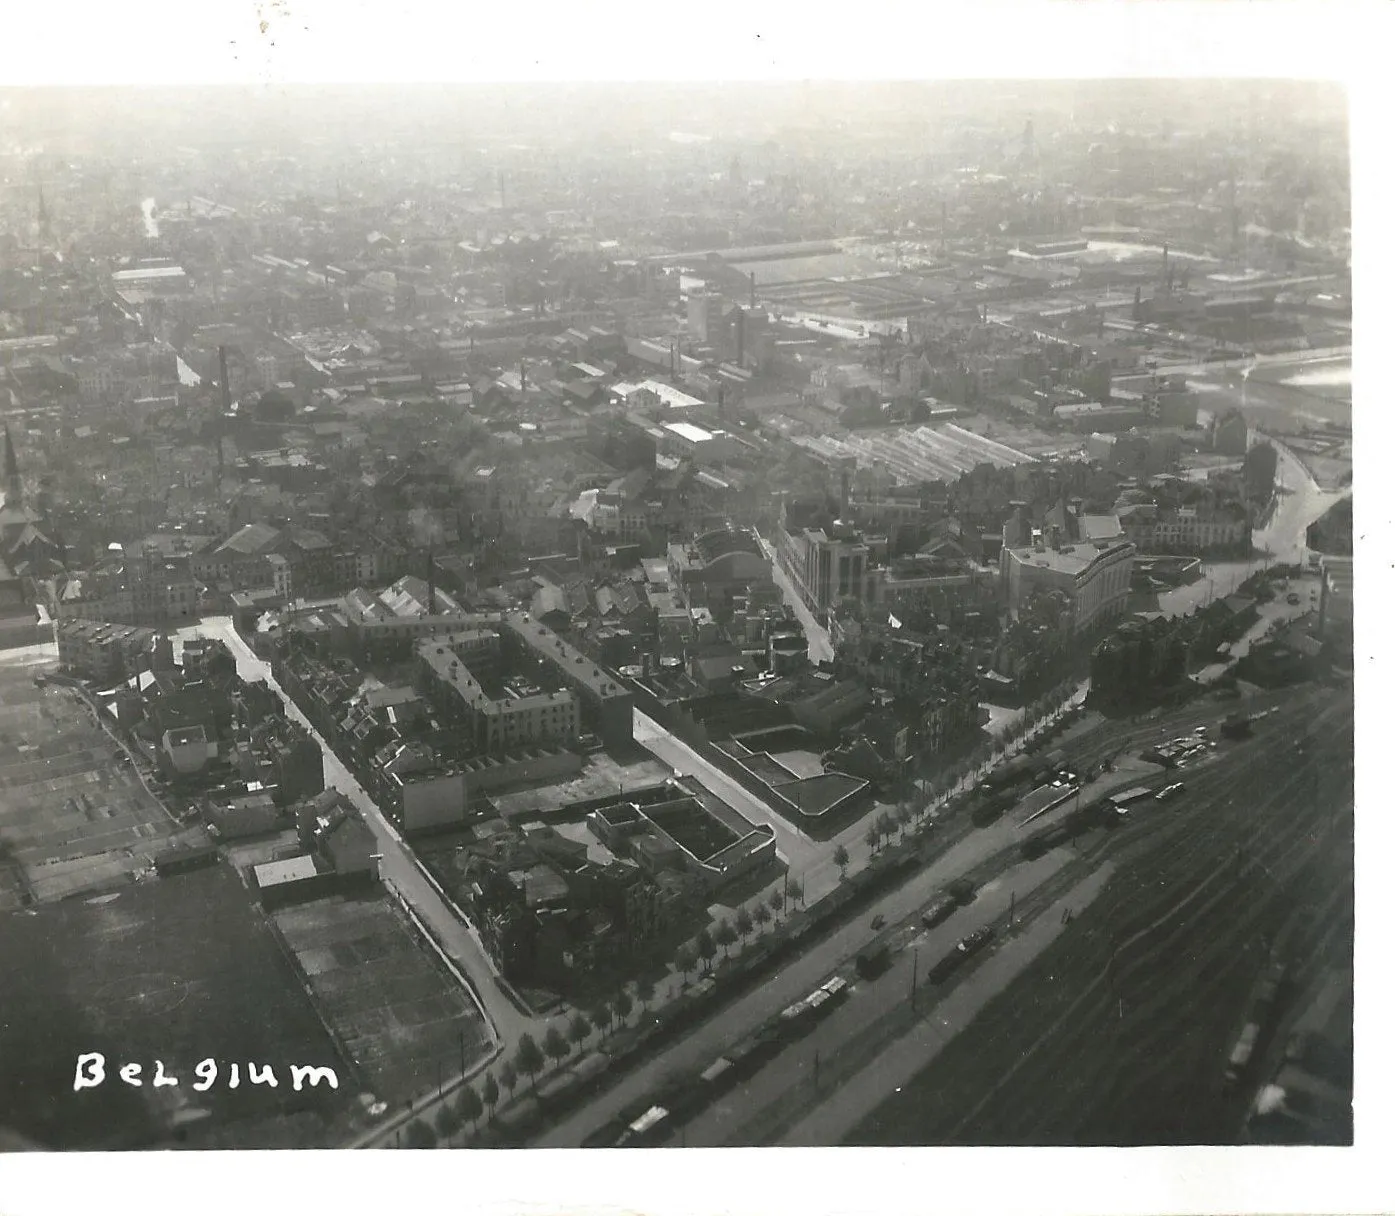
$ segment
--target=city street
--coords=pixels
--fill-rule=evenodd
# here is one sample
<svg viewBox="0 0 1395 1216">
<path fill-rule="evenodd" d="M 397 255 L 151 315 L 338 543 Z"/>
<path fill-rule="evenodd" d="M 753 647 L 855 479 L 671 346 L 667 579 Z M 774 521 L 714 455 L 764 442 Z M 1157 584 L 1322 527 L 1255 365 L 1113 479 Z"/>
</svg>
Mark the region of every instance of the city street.
<svg viewBox="0 0 1395 1216">
<path fill-rule="evenodd" d="M 786 604 L 791 607 L 804 628 L 809 645 L 810 663 L 832 662 L 834 650 L 827 631 L 819 624 L 778 561 L 774 545 L 761 536 L 759 542 L 765 554 L 771 563 L 773 580 L 782 591 Z"/>
</svg>

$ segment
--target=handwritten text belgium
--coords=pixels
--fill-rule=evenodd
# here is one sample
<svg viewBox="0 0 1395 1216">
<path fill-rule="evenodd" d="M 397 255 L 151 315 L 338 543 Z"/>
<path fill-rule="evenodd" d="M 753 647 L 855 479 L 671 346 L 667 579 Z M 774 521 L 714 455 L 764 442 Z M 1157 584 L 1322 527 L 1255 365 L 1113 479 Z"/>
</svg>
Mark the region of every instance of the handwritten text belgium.
<svg viewBox="0 0 1395 1216">
<path fill-rule="evenodd" d="M 107 1079 L 106 1059 L 101 1053 L 91 1052 L 78 1055 L 73 1088 L 75 1092 L 101 1086 Z M 307 1084 L 313 1089 L 324 1083 L 334 1090 L 340 1088 L 337 1076 L 332 1067 L 291 1065 L 288 1070 L 293 1091 L 301 1091 Z M 194 1091 L 205 1092 L 213 1088 L 219 1077 L 219 1064 L 211 1057 L 200 1061 L 193 1070 L 199 1079 L 190 1086 Z M 254 1086 L 276 1087 L 280 1084 L 273 1066 L 248 1062 L 246 1066 L 247 1084 Z M 143 1087 L 142 1066 L 138 1063 L 124 1063 L 117 1071 L 120 1080 L 131 1087 Z M 180 1077 L 166 1073 L 164 1063 L 157 1059 L 150 1080 L 152 1087 L 178 1086 Z M 227 1064 L 228 1071 L 225 1083 L 228 1089 L 236 1089 L 242 1084 L 242 1075 L 237 1062 Z"/>
</svg>

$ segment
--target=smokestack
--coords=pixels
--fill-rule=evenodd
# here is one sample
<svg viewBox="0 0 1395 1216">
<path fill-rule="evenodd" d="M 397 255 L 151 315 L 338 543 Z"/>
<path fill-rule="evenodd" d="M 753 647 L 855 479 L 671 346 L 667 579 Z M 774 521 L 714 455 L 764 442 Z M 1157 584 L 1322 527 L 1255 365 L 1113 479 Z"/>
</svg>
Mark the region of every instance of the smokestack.
<svg viewBox="0 0 1395 1216">
<path fill-rule="evenodd" d="M 744 366 L 744 328 L 744 310 L 738 308 L 736 315 L 736 362 L 738 366 Z"/>
<path fill-rule="evenodd" d="M 723 386 L 718 386 L 718 408 L 719 416 L 725 418 L 725 390 Z"/>
<path fill-rule="evenodd" d="M 520 390 L 521 394 L 526 394 L 526 361 L 520 361 Z"/>
<path fill-rule="evenodd" d="M 429 546 L 426 555 L 427 606 L 427 616 L 434 615 L 435 609 L 434 552 Z"/>
<path fill-rule="evenodd" d="M 676 344 L 670 343 L 670 371 L 671 375 L 676 375 Z"/>
<path fill-rule="evenodd" d="M 754 271 L 750 275 L 750 307 L 754 308 L 756 305 L 756 277 Z"/>
<path fill-rule="evenodd" d="M 848 516 L 850 499 L 851 471 L 845 466 L 841 471 L 840 486 L 840 514 L 845 520 Z"/>
</svg>

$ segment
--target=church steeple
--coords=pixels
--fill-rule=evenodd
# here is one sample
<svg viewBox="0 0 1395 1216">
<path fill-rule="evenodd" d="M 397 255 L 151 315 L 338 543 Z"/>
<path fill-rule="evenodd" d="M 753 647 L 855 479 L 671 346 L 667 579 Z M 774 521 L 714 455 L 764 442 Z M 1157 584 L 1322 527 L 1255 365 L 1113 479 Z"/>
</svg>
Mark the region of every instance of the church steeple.
<svg viewBox="0 0 1395 1216">
<path fill-rule="evenodd" d="M 22 499 L 22 485 L 17 459 L 8 423 L 4 427 L 4 470 L 5 506 L 11 508 L 20 506 Z"/>
</svg>

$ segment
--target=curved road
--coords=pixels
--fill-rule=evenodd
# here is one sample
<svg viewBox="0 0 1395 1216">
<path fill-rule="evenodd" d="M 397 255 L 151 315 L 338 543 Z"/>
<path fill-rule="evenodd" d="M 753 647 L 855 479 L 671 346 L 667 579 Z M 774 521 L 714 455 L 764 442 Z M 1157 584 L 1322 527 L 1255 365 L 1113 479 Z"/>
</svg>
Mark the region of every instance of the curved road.
<svg viewBox="0 0 1395 1216">
<path fill-rule="evenodd" d="M 1292 453 L 1280 442 L 1268 436 L 1257 435 L 1258 440 L 1272 444 L 1279 456 L 1277 477 L 1282 487 L 1277 505 L 1269 522 L 1253 533 L 1253 543 L 1258 555 L 1242 561 L 1209 563 L 1204 566 L 1205 576 L 1198 581 L 1158 595 L 1159 610 L 1169 616 L 1184 614 L 1212 599 L 1228 596 L 1252 574 L 1272 564 L 1302 564 L 1307 556 L 1306 529 L 1341 499 L 1350 496 L 1351 488 L 1333 491 L 1323 490 Z"/>
</svg>

